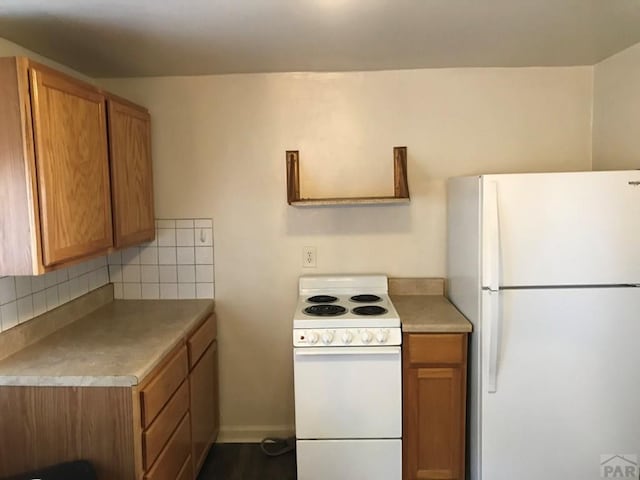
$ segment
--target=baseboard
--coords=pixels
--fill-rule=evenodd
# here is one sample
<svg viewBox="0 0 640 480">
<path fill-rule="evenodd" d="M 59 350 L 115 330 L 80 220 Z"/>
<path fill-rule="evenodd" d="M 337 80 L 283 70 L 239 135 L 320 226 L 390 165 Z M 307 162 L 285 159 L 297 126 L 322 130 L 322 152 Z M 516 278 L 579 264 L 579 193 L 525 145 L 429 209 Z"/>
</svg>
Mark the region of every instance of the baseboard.
<svg viewBox="0 0 640 480">
<path fill-rule="evenodd" d="M 295 435 L 295 430 L 294 425 L 249 425 L 247 426 L 233 426 L 221 427 L 216 443 L 258 443 L 267 437 L 282 438 L 290 437 Z"/>
</svg>

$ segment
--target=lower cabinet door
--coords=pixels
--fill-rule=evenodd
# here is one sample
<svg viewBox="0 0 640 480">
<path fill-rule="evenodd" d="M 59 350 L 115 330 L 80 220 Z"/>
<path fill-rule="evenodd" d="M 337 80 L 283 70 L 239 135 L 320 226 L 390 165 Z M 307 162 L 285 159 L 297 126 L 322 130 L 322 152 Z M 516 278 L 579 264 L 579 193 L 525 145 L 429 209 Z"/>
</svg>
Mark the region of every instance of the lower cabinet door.
<svg viewBox="0 0 640 480">
<path fill-rule="evenodd" d="M 464 400 L 465 390 L 464 386 L 465 376 L 461 367 L 448 367 L 446 368 L 406 368 L 404 382 L 405 393 L 404 398 L 404 480 L 420 480 L 438 479 L 461 480 L 464 450 Z"/>
<path fill-rule="evenodd" d="M 214 341 L 208 348 L 194 367 L 190 374 L 191 406 L 192 434 L 192 457 L 195 472 L 199 471 L 208 451 L 209 447 L 215 440 L 219 426 L 217 348 L 217 342 Z"/>
</svg>

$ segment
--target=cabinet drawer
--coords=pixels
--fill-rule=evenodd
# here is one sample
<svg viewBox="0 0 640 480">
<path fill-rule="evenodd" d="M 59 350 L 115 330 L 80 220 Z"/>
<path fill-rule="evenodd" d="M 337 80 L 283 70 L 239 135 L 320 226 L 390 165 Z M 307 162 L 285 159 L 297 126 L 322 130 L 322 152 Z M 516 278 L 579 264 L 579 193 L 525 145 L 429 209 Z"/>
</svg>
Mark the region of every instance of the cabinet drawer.
<svg viewBox="0 0 640 480">
<path fill-rule="evenodd" d="M 193 334 L 188 341 L 189 353 L 189 363 L 190 369 L 193 368 L 199 359 L 216 337 L 216 321 L 215 314 L 211 314 L 199 328 Z"/>
<path fill-rule="evenodd" d="M 408 347 L 408 361 L 410 365 L 421 364 L 458 364 L 466 362 L 466 334 L 410 334 L 406 343 L 406 347 Z"/>
<path fill-rule="evenodd" d="M 148 427 L 183 381 L 186 377 L 188 373 L 187 354 L 186 347 L 183 346 L 178 352 L 157 374 L 150 383 L 143 388 L 140 393 L 142 414 L 141 416 L 143 429 Z"/>
<path fill-rule="evenodd" d="M 190 418 L 188 413 L 187 413 L 165 447 L 152 467 L 145 475 L 145 480 L 175 480 L 182 469 L 186 461 L 190 459 L 191 440 L 190 423 Z"/>
<path fill-rule="evenodd" d="M 149 428 L 143 434 L 144 467 L 146 471 L 153 464 L 161 450 L 174 430 L 189 408 L 189 390 L 187 381 L 183 381 L 181 386 L 158 415 Z"/>
<path fill-rule="evenodd" d="M 176 480 L 193 480 L 193 473 L 192 458 L 189 456 L 185 462 L 181 470 L 178 474 Z"/>
</svg>

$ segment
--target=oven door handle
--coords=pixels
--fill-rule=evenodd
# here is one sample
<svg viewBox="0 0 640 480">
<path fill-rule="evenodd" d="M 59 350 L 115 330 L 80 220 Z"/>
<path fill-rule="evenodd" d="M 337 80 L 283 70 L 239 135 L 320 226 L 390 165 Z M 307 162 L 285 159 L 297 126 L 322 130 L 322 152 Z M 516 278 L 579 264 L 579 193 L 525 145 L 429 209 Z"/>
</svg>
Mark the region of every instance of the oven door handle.
<svg viewBox="0 0 640 480">
<path fill-rule="evenodd" d="M 373 347 L 311 347 L 295 348 L 294 353 L 296 357 L 334 355 L 399 355 L 401 352 L 401 347 L 398 346 L 386 347 L 371 346 Z"/>
</svg>

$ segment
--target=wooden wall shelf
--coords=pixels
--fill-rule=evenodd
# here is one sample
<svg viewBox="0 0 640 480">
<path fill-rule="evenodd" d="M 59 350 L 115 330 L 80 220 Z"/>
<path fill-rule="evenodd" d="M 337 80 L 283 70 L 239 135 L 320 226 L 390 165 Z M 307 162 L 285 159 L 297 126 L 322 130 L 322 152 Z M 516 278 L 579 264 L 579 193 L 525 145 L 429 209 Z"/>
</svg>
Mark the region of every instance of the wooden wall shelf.
<svg viewBox="0 0 640 480">
<path fill-rule="evenodd" d="M 407 177 L 407 147 L 394 147 L 394 196 L 378 196 L 358 197 L 336 198 L 301 198 L 300 194 L 299 177 L 299 151 L 286 151 L 287 191 L 287 200 L 289 205 L 304 207 L 320 206 L 397 204 L 408 203 L 410 200 Z"/>
</svg>

